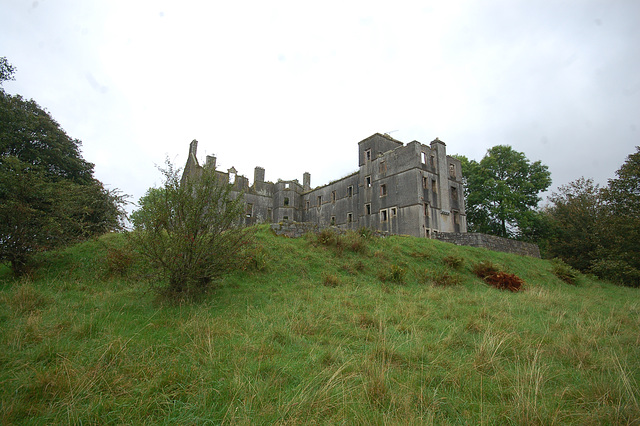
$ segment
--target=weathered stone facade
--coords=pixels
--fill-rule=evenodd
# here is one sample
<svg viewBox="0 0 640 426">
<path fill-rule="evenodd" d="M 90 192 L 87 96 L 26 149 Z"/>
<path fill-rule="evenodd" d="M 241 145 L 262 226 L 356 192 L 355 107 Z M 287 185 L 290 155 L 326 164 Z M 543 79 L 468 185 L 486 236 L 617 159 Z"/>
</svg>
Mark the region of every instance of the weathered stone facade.
<svg viewBox="0 0 640 426">
<path fill-rule="evenodd" d="M 297 179 L 274 182 L 265 181 L 265 170 L 259 166 L 255 168 L 253 185 L 249 187 L 249 180 L 238 173 L 233 167 L 226 172 L 217 171 L 221 179 L 232 183 L 238 194 L 242 193 L 247 205 L 245 219 L 247 225 L 265 222 L 281 222 L 287 220 L 312 224 L 321 228 L 333 226 L 343 229 L 357 229 L 363 227 L 389 234 L 403 234 L 421 237 L 430 237 L 439 232 L 452 232 L 465 233 L 467 229 L 463 193 L 461 166 L 459 160 L 446 155 L 446 145 L 437 138 L 428 145 L 415 141 L 405 144 L 385 134 L 376 133 L 358 143 L 358 170 L 346 177 L 319 187 L 311 189 L 309 173 L 304 173 L 302 186 Z M 202 167 L 215 167 L 216 159 L 212 156 L 207 156 L 205 166 L 200 166 L 197 160 L 197 141 L 193 140 L 182 179 L 197 176 Z"/>
</svg>

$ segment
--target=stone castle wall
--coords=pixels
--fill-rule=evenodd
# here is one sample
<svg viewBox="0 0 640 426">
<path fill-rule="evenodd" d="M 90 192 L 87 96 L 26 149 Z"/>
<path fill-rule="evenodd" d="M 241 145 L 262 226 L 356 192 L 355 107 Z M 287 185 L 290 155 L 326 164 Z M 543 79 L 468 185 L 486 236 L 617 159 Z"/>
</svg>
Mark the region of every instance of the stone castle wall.
<svg viewBox="0 0 640 426">
<path fill-rule="evenodd" d="M 510 253 L 540 258 L 540 254 L 539 247 L 535 244 L 504 238 L 496 236 L 478 233 L 447 233 L 442 232 L 434 234 L 435 238 L 441 241 L 452 243 L 458 245 L 486 248 L 495 251 Z"/>
<path fill-rule="evenodd" d="M 540 258 L 539 247 L 535 244 L 479 233 L 435 233 L 433 238 L 445 242 L 452 243 L 458 245 L 485 248 L 491 250 Z M 285 221 L 278 223 L 271 224 L 271 229 L 278 235 L 285 236 L 291 238 L 298 238 L 303 236 L 308 233 L 318 233 L 323 229 L 328 228 L 339 234 L 348 231 L 334 226 L 326 227 L 322 227 L 312 223 L 304 222 Z M 389 234 L 374 231 L 374 235 L 384 236 Z"/>
</svg>

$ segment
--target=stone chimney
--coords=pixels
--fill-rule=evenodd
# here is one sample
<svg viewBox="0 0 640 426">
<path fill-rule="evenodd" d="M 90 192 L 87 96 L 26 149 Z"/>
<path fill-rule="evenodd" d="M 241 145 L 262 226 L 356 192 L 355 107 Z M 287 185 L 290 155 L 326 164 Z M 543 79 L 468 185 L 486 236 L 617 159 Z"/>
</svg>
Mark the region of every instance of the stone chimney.
<svg viewBox="0 0 640 426">
<path fill-rule="evenodd" d="M 310 173 L 306 172 L 303 175 L 303 190 L 306 191 L 310 190 Z"/>
<path fill-rule="evenodd" d="M 265 169 L 261 167 L 255 167 L 254 172 L 254 183 L 257 182 L 264 182 L 265 176 Z"/>
</svg>

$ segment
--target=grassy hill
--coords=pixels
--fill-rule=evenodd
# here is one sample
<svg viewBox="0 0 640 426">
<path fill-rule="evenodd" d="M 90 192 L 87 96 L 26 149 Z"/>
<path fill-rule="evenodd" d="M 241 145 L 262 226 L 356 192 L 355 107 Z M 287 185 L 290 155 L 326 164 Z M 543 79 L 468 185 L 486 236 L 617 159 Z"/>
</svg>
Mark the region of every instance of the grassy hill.
<svg viewBox="0 0 640 426">
<path fill-rule="evenodd" d="M 143 263 L 133 257 L 122 235 L 111 235 L 47 255 L 48 263 L 30 280 L 12 281 L 7 268 L 0 268 L 0 424 L 91 423 L 210 423 L 481 424 L 561 424 L 640 423 L 640 300 L 637 289 L 621 288 L 582 275 L 577 285 L 568 285 L 554 276 L 552 262 L 410 237 L 324 241 L 314 237 L 291 239 L 273 236 L 266 226 L 257 230 L 259 247 L 249 268 L 224 278 L 201 303 L 167 305 L 153 292 Z M 486 260 L 525 280 L 524 291 L 515 293 L 491 288 L 472 273 L 474 266 Z"/>
</svg>

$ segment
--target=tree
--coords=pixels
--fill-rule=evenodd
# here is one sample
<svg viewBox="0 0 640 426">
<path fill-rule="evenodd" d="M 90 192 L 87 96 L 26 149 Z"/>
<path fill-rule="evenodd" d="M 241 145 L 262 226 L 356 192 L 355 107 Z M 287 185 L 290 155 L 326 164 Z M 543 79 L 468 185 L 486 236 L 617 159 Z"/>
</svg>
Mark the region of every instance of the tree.
<svg viewBox="0 0 640 426">
<path fill-rule="evenodd" d="M 27 101 L 18 95 L 12 96 L 0 89 L 0 262 L 9 262 L 15 275 L 22 275 L 30 269 L 30 261 L 35 253 L 121 228 L 124 215 L 123 206 L 126 199 L 116 190 L 106 190 L 101 183 L 93 177 L 93 165 L 82 158 L 79 148 L 81 144 L 79 140 L 70 138 L 52 117 L 32 100 Z M 3 79 L 7 79 L 6 69 L 12 77 L 13 69 L 3 59 L 0 64 Z"/>
<path fill-rule="evenodd" d="M 14 80 L 15 68 L 7 61 L 6 57 L 0 57 L 0 86 L 3 81 Z"/>
<path fill-rule="evenodd" d="M 600 276 L 615 282 L 635 287 L 640 287 L 640 147 L 636 147 L 636 152 L 628 156 L 625 162 L 616 173 L 617 178 L 609 180 L 608 185 L 603 192 L 605 218 L 602 222 L 605 233 L 601 239 L 598 254 L 598 259 L 593 266 L 593 271 Z"/>
<path fill-rule="evenodd" d="M 467 221 L 470 231 L 487 233 L 505 237 L 522 238 L 528 225 L 536 222 L 536 208 L 540 200 L 539 194 L 550 186 L 551 180 L 548 168 L 539 161 L 531 163 L 523 153 L 514 150 L 509 146 L 499 145 L 490 149 L 480 162 L 457 156 L 461 161 L 464 180 Z"/>
<path fill-rule="evenodd" d="M 602 234 L 602 225 L 604 221 L 603 200 L 603 192 L 592 180 L 582 177 L 577 180 L 566 185 L 560 186 L 549 198 L 552 204 L 545 209 L 544 213 L 548 219 L 549 228 L 547 254 L 552 257 L 558 257 L 571 266 L 583 272 L 588 272 L 597 258 L 597 252 Z"/>
<path fill-rule="evenodd" d="M 164 176 L 163 187 L 149 189 L 139 202 L 140 208 L 131 215 L 134 226 L 133 239 L 139 250 L 161 273 L 168 285 L 164 290 L 169 296 L 180 298 L 193 296 L 206 291 L 213 280 L 239 267 L 244 263 L 246 250 L 252 244 L 251 231 L 240 226 L 245 206 L 242 196 L 234 197 L 231 184 L 219 177 L 214 168 L 203 168 L 199 176 L 186 179 L 182 183 L 177 169 L 167 160 L 165 169 L 160 169 Z"/>
</svg>

